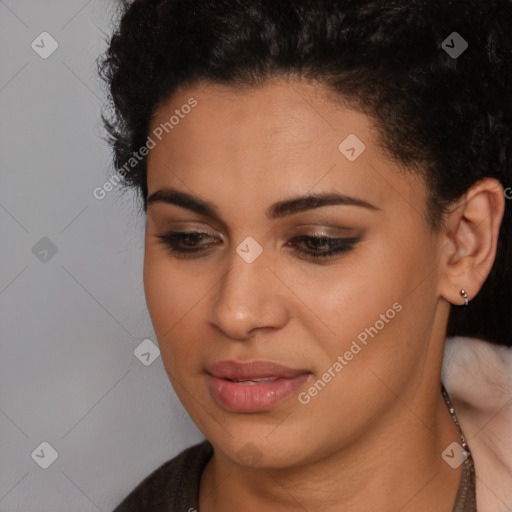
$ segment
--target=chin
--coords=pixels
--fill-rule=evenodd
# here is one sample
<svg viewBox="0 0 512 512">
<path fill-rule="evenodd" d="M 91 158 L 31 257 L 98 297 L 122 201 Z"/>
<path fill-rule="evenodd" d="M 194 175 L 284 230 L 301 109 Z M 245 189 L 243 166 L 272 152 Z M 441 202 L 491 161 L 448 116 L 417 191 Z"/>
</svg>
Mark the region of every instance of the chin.
<svg viewBox="0 0 512 512">
<path fill-rule="evenodd" d="M 244 417 L 237 422 L 221 423 L 227 430 L 213 427 L 217 435 L 205 435 L 212 445 L 226 457 L 230 459 L 233 463 L 246 468 L 263 469 L 285 469 L 299 464 L 304 457 L 303 450 L 305 446 L 311 446 L 310 442 L 306 444 L 299 436 L 282 426 L 277 427 L 275 423 L 262 427 L 261 422 L 252 423 L 251 417 Z"/>
</svg>

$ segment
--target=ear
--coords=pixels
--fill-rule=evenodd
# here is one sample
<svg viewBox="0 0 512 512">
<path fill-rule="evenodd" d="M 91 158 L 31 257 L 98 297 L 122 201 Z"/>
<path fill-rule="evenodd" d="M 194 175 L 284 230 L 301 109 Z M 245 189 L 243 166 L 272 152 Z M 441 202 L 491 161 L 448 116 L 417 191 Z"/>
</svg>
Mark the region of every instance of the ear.
<svg viewBox="0 0 512 512">
<path fill-rule="evenodd" d="M 466 290 L 469 301 L 478 293 L 489 273 L 495 260 L 499 231 L 505 208 L 505 192 L 499 181 L 493 178 L 484 178 L 476 183 L 457 201 L 446 215 L 441 240 L 442 245 L 441 258 L 441 278 L 439 282 L 441 296 L 449 302 L 456 305 L 464 305 L 464 298 L 460 295 L 461 290 Z"/>
</svg>

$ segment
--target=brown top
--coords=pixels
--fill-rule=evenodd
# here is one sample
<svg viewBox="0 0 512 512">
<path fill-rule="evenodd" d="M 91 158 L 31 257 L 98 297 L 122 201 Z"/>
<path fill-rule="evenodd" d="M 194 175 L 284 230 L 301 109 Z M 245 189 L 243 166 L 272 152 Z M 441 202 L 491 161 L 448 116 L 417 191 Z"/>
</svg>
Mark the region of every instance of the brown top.
<svg viewBox="0 0 512 512">
<path fill-rule="evenodd" d="M 463 464 L 463 469 L 454 507 L 452 512 L 477 512 L 476 503 L 475 478 L 473 460 L 470 454 Z"/>
<path fill-rule="evenodd" d="M 163 464 L 144 479 L 122 502 L 113 512 L 198 512 L 199 485 L 203 470 L 213 454 L 213 448 L 207 440 L 184 450 L 174 458 Z"/>
<path fill-rule="evenodd" d="M 198 502 L 200 481 L 203 470 L 213 454 L 212 445 L 207 441 L 202 442 L 182 451 L 179 455 L 165 463 L 148 476 L 115 508 L 114 512 L 199 512 Z M 455 504 L 452 512 L 476 512 L 475 481 L 472 458 L 470 454 L 463 464 L 463 469 Z"/>
</svg>

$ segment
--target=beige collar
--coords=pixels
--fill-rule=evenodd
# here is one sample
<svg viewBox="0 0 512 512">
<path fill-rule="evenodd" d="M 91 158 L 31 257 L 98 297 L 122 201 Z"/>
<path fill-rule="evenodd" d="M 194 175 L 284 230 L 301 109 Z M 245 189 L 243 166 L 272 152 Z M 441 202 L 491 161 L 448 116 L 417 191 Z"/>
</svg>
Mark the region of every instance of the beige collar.
<svg viewBox="0 0 512 512">
<path fill-rule="evenodd" d="M 441 379 L 451 399 L 474 460 L 475 467 L 477 508 L 479 512 L 510 512 L 512 508 L 512 347 L 502 346 L 474 338 L 454 337 L 446 340 Z"/>
</svg>

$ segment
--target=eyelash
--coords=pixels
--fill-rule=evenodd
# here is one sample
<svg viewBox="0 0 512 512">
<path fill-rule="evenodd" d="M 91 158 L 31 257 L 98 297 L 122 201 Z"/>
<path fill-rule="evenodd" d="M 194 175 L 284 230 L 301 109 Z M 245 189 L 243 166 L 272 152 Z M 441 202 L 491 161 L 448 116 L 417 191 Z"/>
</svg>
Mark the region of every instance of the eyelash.
<svg viewBox="0 0 512 512">
<path fill-rule="evenodd" d="M 311 241 L 319 243 L 324 242 L 330 247 L 327 251 L 317 252 L 294 249 L 295 252 L 300 253 L 307 259 L 318 262 L 319 261 L 326 260 L 340 254 L 345 253 L 353 249 L 356 244 L 360 241 L 360 237 L 344 238 L 336 238 L 321 236 L 300 235 L 292 239 L 287 245 L 298 242 Z M 160 240 L 173 255 L 178 258 L 187 258 L 192 254 L 197 254 L 203 252 L 208 249 L 184 249 L 177 246 L 181 241 L 192 238 L 192 242 L 195 243 L 203 237 L 214 238 L 203 232 L 170 232 L 164 235 L 156 235 Z"/>
</svg>

